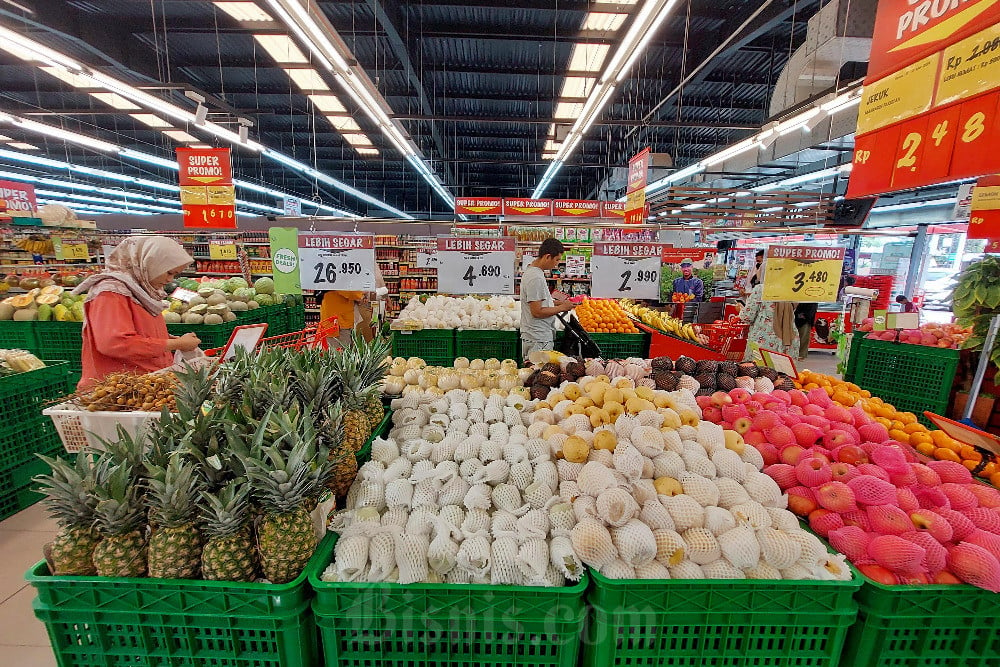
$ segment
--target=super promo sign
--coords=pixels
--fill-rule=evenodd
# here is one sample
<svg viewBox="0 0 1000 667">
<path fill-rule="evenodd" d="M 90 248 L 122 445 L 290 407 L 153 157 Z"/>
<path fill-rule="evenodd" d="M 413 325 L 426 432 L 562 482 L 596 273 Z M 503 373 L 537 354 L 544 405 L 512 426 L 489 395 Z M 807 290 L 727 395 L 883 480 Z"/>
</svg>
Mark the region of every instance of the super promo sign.
<svg viewBox="0 0 1000 667">
<path fill-rule="evenodd" d="M 0 216 L 15 217 L 32 217 L 37 207 L 33 185 L 10 181 L 0 180 Z"/>
</svg>

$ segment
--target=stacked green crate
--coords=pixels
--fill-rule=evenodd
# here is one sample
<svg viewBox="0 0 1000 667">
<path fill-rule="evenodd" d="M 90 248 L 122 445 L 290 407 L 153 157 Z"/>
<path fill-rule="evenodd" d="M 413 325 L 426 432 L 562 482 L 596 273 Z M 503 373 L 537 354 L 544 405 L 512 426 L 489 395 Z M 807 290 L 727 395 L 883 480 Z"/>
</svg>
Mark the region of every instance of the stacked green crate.
<svg viewBox="0 0 1000 667">
<path fill-rule="evenodd" d="M 61 441 L 51 420 L 42 415 L 42 410 L 71 391 L 69 363 L 63 361 L 49 362 L 47 367 L 23 373 L 0 377 L 0 414 L 4 419 L 0 432 L 0 518 L 5 518 L 40 500 L 41 496 L 31 491 L 32 477 L 49 471 L 47 467 L 35 454 L 54 455 L 62 449 Z"/>
<path fill-rule="evenodd" d="M 78 377 L 82 369 L 81 359 L 82 347 L 82 335 L 83 323 L 79 322 L 44 321 L 36 321 L 31 323 L 34 330 L 35 347 L 32 351 L 41 358 L 45 359 L 60 360 L 68 362 L 70 371 Z"/>
<path fill-rule="evenodd" d="M 600 347 L 602 359 L 624 359 L 632 357 L 648 358 L 650 335 L 646 333 L 630 334 L 608 333 L 589 333 L 590 338 Z"/>
<path fill-rule="evenodd" d="M 455 334 L 455 351 L 456 357 L 465 357 L 469 359 L 485 359 L 494 358 L 502 360 L 507 359 L 520 360 L 520 336 L 518 330 L 457 330 Z"/>
<path fill-rule="evenodd" d="M 418 357 L 424 360 L 428 365 L 452 366 L 456 357 L 456 348 L 455 331 L 448 329 L 425 329 L 421 330 L 392 330 L 392 355 L 398 357 Z"/>
</svg>

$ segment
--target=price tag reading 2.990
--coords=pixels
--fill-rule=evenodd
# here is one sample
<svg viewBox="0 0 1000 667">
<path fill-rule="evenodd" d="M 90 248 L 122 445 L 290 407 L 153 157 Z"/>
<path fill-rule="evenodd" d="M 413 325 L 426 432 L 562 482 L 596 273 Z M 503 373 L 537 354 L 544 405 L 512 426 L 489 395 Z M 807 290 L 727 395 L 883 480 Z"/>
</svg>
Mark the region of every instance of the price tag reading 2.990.
<svg viewBox="0 0 1000 667">
<path fill-rule="evenodd" d="M 840 247 L 781 246 L 770 246 L 767 252 L 762 301 L 827 302 L 836 302 L 842 271 L 845 249 Z"/>
<path fill-rule="evenodd" d="M 623 243 L 597 243 L 591 261 L 591 296 L 598 298 L 658 299 L 660 290 L 660 277 L 662 245 L 651 243 Z"/>
<path fill-rule="evenodd" d="M 515 241 L 511 238 L 463 237 L 438 237 L 437 257 L 438 263 L 438 292 L 444 294 L 513 294 L 515 267 Z"/>
<path fill-rule="evenodd" d="M 320 291 L 375 291 L 374 260 L 374 236 L 357 234 L 301 233 L 299 237 L 299 267 L 302 288 Z"/>
</svg>

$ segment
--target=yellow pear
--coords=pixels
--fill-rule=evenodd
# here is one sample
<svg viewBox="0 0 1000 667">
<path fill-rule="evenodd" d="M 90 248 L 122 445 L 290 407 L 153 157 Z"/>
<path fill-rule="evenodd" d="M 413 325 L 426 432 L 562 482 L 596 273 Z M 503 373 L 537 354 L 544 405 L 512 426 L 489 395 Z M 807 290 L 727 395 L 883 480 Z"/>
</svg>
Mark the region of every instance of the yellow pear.
<svg viewBox="0 0 1000 667">
<path fill-rule="evenodd" d="M 548 402 L 543 400 L 535 404 L 535 410 L 546 409 L 552 409 L 552 405 Z"/>
<path fill-rule="evenodd" d="M 678 495 L 683 493 L 683 487 L 679 481 L 671 477 L 664 476 L 654 480 L 654 486 L 658 495 L 673 496 Z"/>
<path fill-rule="evenodd" d="M 610 385 L 611 381 L 610 377 L 605 374 L 600 375 L 596 376 L 595 380 Z"/>
<path fill-rule="evenodd" d="M 567 399 L 563 392 L 559 391 L 551 391 L 548 396 L 546 400 L 553 405 L 555 405 L 562 401 Z"/>
<path fill-rule="evenodd" d="M 693 411 L 685 409 L 680 411 L 679 415 L 682 425 L 697 427 L 700 421 L 700 417 Z"/>
<path fill-rule="evenodd" d="M 654 405 L 658 408 L 669 408 L 671 400 L 666 392 L 657 391 L 652 399 Z"/>
<path fill-rule="evenodd" d="M 732 430 L 724 430 L 725 444 L 726 448 L 742 455 L 745 449 L 745 442 L 741 434 Z"/>
<path fill-rule="evenodd" d="M 567 415 L 585 414 L 585 407 L 584 407 L 575 403 L 567 407 Z"/>
<path fill-rule="evenodd" d="M 543 430 L 542 439 L 547 440 L 553 436 L 559 434 L 564 434 L 564 432 L 559 425 L 550 425 Z"/>
<path fill-rule="evenodd" d="M 683 425 L 680 417 L 677 412 L 670 408 L 666 408 L 659 411 L 664 417 L 664 421 L 662 425 L 665 428 L 676 429 Z"/>
<path fill-rule="evenodd" d="M 626 403 L 627 401 L 637 397 L 635 390 L 630 388 L 623 388 L 621 391 Z"/>
<path fill-rule="evenodd" d="M 605 430 L 595 433 L 593 448 L 611 451 L 614 451 L 617 445 L 617 440 L 615 434 L 609 430 Z"/>
<path fill-rule="evenodd" d="M 564 458 L 568 461 L 575 463 L 583 463 L 587 462 L 589 456 L 590 448 L 589 444 L 581 438 L 574 435 L 566 439 L 562 446 L 562 453 Z"/>
<path fill-rule="evenodd" d="M 589 398 L 599 405 L 603 403 L 607 385 L 597 382 L 593 382 L 588 385 L 588 389 L 587 393 Z"/>
<path fill-rule="evenodd" d="M 576 399 L 575 402 L 576 404 L 586 408 L 597 406 L 594 400 L 588 396 L 584 396 Z"/>
<path fill-rule="evenodd" d="M 603 408 L 608 414 L 613 422 L 624 413 L 625 409 L 621 403 L 613 402 L 605 402 Z"/>
<path fill-rule="evenodd" d="M 634 397 L 626 401 L 625 406 L 625 410 L 627 413 L 635 415 L 642 411 L 645 407 L 646 403 L 640 399 Z"/>
<path fill-rule="evenodd" d="M 620 377 L 613 380 L 612 386 L 621 390 L 630 389 L 634 388 L 634 382 L 630 378 L 624 377 Z"/>
<path fill-rule="evenodd" d="M 640 398 L 647 401 L 654 402 L 655 396 L 653 389 L 645 386 L 640 386 L 635 389 L 635 394 Z"/>
<path fill-rule="evenodd" d="M 562 392 L 568 400 L 575 400 L 580 398 L 582 394 L 580 386 L 574 382 L 572 383 L 568 383 L 562 388 Z"/>
<path fill-rule="evenodd" d="M 624 404 L 625 400 L 622 391 L 616 388 L 612 387 L 606 390 L 604 394 L 604 399 L 605 403 L 611 402 L 614 403 Z"/>
</svg>

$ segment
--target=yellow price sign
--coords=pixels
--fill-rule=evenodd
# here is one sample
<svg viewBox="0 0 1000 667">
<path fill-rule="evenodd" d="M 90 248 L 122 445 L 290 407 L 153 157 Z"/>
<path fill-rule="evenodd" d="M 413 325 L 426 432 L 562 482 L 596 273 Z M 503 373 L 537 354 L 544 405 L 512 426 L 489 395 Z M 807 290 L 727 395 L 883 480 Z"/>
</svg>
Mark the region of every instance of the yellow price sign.
<svg viewBox="0 0 1000 667">
<path fill-rule="evenodd" d="M 89 249 L 86 241 L 79 239 L 62 239 L 62 254 L 64 260 L 85 260 L 89 259 Z"/>
<path fill-rule="evenodd" d="M 235 242 L 231 241 L 209 241 L 209 255 L 212 260 L 234 260 L 238 259 L 237 248 Z"/>
<path fill-rule="evenodd" d="M 767 251 L 762 300 L 767 301 L 822 302 L 836 302 L 837 298 L 845 254 L 845 247 L 770 246 Z"/>
</svg>

